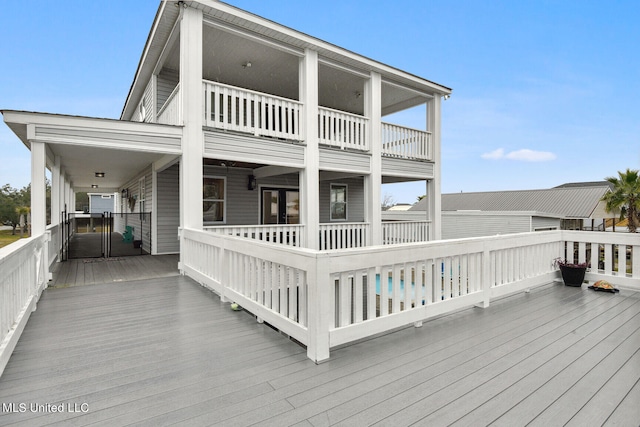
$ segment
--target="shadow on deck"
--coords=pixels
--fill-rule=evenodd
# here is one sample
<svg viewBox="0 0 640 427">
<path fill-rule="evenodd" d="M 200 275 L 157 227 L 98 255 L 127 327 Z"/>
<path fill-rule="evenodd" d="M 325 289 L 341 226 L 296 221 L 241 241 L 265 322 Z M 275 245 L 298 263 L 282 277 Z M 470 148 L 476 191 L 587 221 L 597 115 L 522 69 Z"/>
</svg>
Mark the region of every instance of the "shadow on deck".
<svg viewBox="0 0 640 427">
<path fill-rule="evenodd" d="M 489 308 L 465 310 L 426 322 L 422 328 L 410 328 L 332 351 L 330 361 L 317 365 L 307 359 L 305 350 L 276 331 L 259 324 L 249 312 L 233 312 L 218 297 L 185 276 L 161 278 L 64 289 L 47 289 L 31 317 L 0 382 L 1 403 L 48 405 L 63 404 L 63 413 L 46 412 L 47 407 L 22 413 L 7 411 L 12 406 L 3 406 L 0 423 L 84 425 L 99 422 L 110 425 L 163 425 L 177 423 L 193 425 L 369 425 L 377 423 L 388 425 L 491 425 L 564 425 L 637 425 L 640 413 L 640 294 L 624 290 L 614 295 L 552 284 L 495 301 Z"/>
</svg>

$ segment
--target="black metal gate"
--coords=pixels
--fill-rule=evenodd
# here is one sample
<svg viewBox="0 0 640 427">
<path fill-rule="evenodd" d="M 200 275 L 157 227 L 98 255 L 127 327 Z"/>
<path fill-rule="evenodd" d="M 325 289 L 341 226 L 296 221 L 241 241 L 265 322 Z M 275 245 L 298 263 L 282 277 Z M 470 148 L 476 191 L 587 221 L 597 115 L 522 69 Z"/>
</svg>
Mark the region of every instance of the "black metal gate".
<svg viewBox="0 0 640 427">
<path fill-rule="evenodd" d="M 142 255 L 151 252 L 151 214 L 147 212 L 130 214 L 105 212 L 98 214 L 79 214 L 72 212 L 62 211 L 61 249 L 61 260 L 88 258 L 103 258 Z"/>
</svg>

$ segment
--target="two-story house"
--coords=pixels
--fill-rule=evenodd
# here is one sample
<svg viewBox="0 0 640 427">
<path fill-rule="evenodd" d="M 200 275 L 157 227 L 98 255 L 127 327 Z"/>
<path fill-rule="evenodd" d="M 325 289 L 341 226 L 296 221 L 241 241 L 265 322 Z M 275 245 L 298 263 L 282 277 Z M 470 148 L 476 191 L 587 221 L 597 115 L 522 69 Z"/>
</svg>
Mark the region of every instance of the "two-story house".
<svg viewBox="0 0 640 427">
<path fill-rule="evenodd" d="M 50 267 L 61 258 L 71 235 L 66 225 L 76 191 L 117 194 L 113 227 L 155 254 L 180 253 L 179 271 L 218 294 L 222 302 L 234 302 L 306 347 L 307 356 L 318 363 L 329 358 L 331 349 L 439 316 L 472 306 L 485 307 L 494 299 L 551 283 L 560 276 L 554 258 L 591 264 L 586 280 L 610 279 L 621 288 L 640 290 L 640 245 L 633 235 L 559 230 L 440 241 L 440 108 L 451 89 L 314 38 L 216 0 L 161 1 L 120 120 L 3 110 L 4 121 L 31 151 L 32 236 L 0 250 L 0 374 L 46 285 Z M 383 223 L 379 201 L 383 183 L 423 181 L 427 197 L 423 217 Z M 415 106 L 426 111 L 421 131 L 386 123 L 383 117 Z M 51 225 L 46 221 L 45 169 L 49 168 L 52 176 Z M 565 298 L 550 311 L 570 310 Z M 542 323 L 557 324 L 555 317 Z M 566 330 L 575 336 L 575 325 Z"/>
<path fill-rule="evenodd" d="M 53 193 L 52 212 L 61 212 L 71 205 L 74 191 L 118 192 L 121 196 L 119 206 L 126 212 L 151 212 L 150 230 L 141 238 L 151 239 L 152 254 L 179 252 L 178 227 L 221 232 L 315 249 L 332 249 L 383 244 L 386 234 L 380 215 L 380 193 L 382 183 L 423 180 L 430 200 L 428 215 L 415 224 L 419 241 L 439 237 L 438 203 L 439 193 L 440 101 L 451 89 L 394 68 L 220 2 L 203 0 L 161 2 L 120 119 L 112 120 L 4 110 L 5 121 L 32 152 L 35 212 L 43 211 L 42 189 L 37 188 L 46 167 L 52 171 Z M 411 129 L 383 122 L 384 116 L 426 103 L 423 130 Z M 34 231 L 45 231 L 44 216 L 33 215 Z"/>
</svg>

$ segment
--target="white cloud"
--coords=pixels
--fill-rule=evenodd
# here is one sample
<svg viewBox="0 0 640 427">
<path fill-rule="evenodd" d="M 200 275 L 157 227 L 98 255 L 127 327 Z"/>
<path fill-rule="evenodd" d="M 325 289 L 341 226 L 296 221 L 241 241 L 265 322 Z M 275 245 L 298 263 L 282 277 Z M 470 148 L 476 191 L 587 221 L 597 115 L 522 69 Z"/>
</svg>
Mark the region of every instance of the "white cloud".
<svg viewBox="0 0 640 427">
<path fill-rule="evenodd" d="M 537 162 L 551 161 L 556 159 L 556 155 L 552 152 L 540 151 L 536 151 L 528 149 L 522 149 L 505 153 L 504 149 L 500 148 L 481 155 L 482 158 L 492 160 L 504 159 L 520 161 Z"/>
<path fill-rule="evenodd" d="M 504 149 L 500 148 L 491 152 L 482 154 L 481 157 L 484 159 L 500 159 L 504 157 Z"/>
</svg>

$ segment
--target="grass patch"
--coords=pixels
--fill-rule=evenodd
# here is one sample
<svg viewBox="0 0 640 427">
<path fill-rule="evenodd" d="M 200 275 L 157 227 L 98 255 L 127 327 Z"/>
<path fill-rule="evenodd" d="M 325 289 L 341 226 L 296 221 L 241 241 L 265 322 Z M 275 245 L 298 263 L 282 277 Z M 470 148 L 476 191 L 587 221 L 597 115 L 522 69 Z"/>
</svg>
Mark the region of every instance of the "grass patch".
<svg viewBox="0 0 640 427">
<path fill-rule="evenodd" d="M 15 235 L 12 235 L 12 230 L 0 230 L 0 248 L 8 245 L 20 239 L 20 234 L 18 230 Z M 28 237 L 25 233 L 25 238 Z"/>
</svg>

